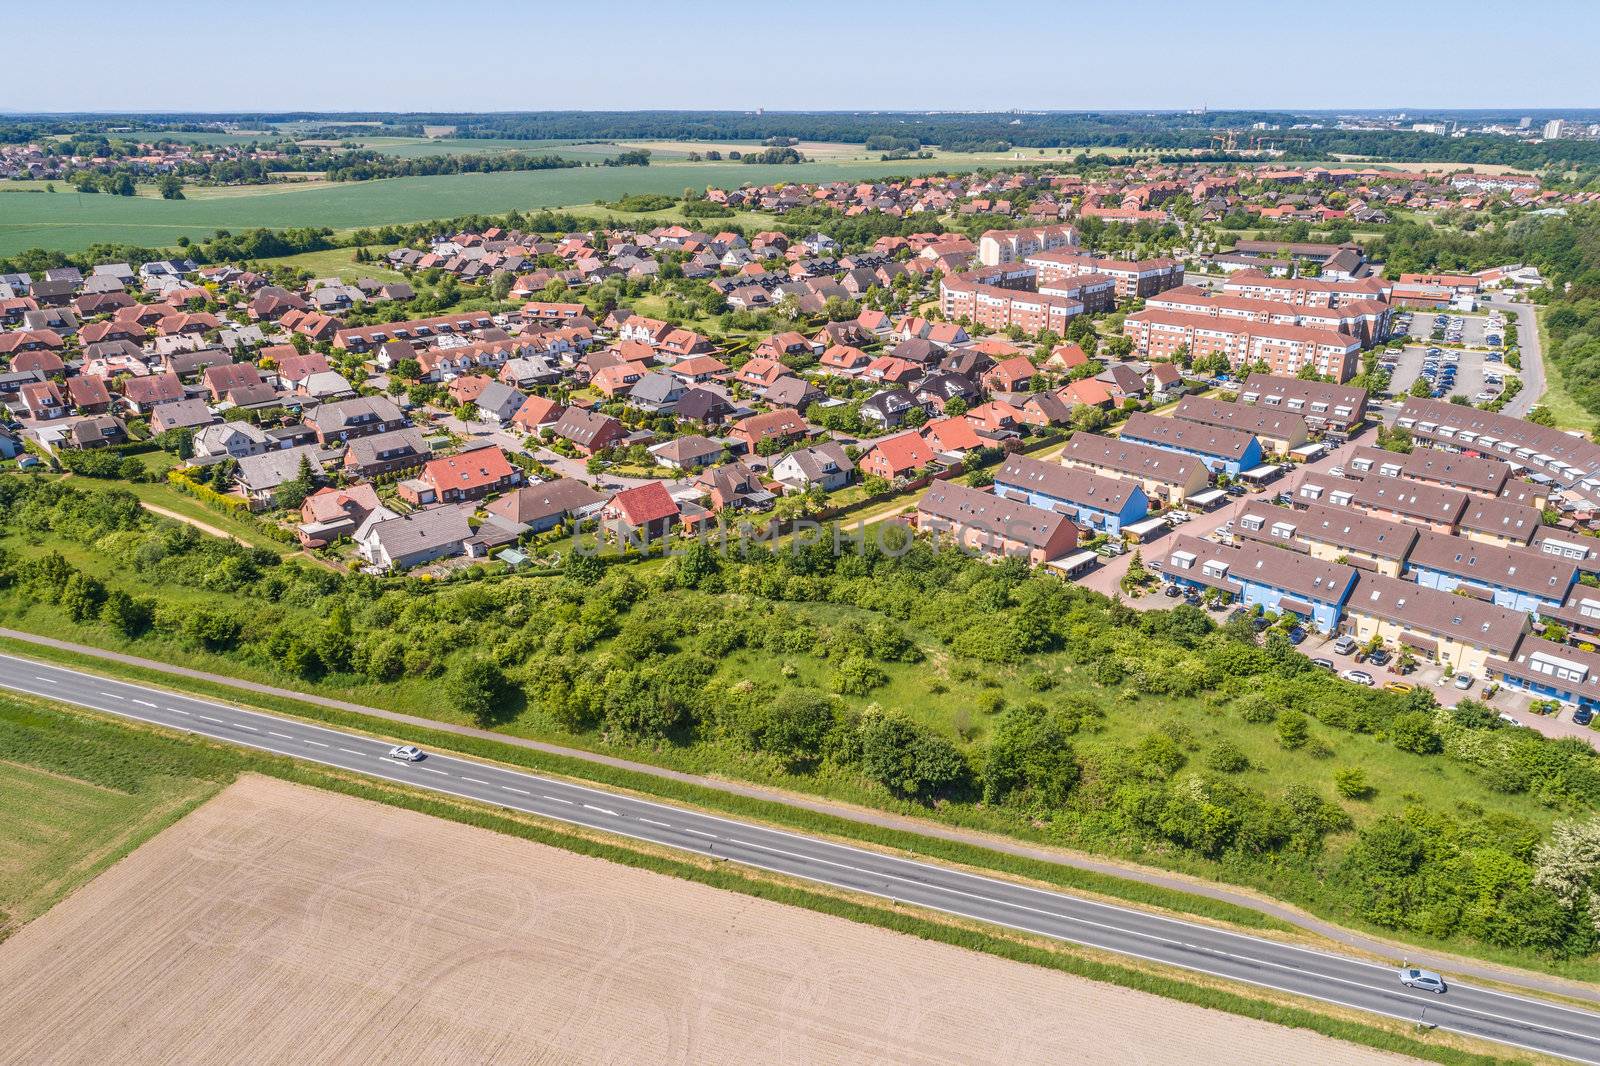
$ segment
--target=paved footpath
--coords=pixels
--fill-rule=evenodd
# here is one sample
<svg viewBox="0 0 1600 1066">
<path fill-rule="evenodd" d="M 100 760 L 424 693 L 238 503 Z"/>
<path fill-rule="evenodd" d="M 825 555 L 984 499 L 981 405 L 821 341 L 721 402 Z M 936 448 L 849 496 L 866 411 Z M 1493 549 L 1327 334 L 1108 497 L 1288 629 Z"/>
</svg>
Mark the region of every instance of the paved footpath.
<svg viewBox="0 0 1600 1066">
<path fill-rule="evenodd" d="M 177 676 L 207 681 L 243 691 L 290 699 L 395 723 L 502 743 L 810 811 L 858 823 L 964 844 L 1038 861 L 1052 863 L 1218 900 L 1264 913 L 1342 945 L 1386 959 L 1403 959 L 1419 950 L 1345 929 L 1284 903 L 1251 892 L 1177 874 L 1020 841 L 978 831 L 952 827 L 912 817 L 868 809 L 764 787 L 708 777 L 462 725 L 453 724 L 179 666 L 1 627 L 0 636 Z M 1600 987 L 1436 952 L 1432 955 L 1446 959 L 1452 972 L 1524 988 L 1600 1003 Z"/>
</svg>

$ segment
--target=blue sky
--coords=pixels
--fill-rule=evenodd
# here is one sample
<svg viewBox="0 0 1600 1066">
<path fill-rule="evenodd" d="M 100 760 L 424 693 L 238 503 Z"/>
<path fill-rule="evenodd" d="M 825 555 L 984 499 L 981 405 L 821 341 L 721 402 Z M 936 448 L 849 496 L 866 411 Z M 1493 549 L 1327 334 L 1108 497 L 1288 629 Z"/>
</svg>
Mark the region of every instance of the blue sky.
<svg viewBox="0 0 1600 1066">
<path fill-rule="evenodd" d="M 1600 34 L 1600 4 L 1556 0 L 1508 5 L 1469 0 L 1351 0 L 1325 5 L 1240 0 L 1122 3 L 1037 0 L 1034 4 L 892 0 L 741 0 L 561 0 L 350 3 L 296 0 L 244 5 L 176 0 L 154 7 L 102 0 L 80 0 L 70 12 L 13 14 L 0 110 L 333 110 L 754 109 L 1157 109 L 1180 108 L 1592 107 L 1600 104 L 1591 51 Z"/>
</svg>

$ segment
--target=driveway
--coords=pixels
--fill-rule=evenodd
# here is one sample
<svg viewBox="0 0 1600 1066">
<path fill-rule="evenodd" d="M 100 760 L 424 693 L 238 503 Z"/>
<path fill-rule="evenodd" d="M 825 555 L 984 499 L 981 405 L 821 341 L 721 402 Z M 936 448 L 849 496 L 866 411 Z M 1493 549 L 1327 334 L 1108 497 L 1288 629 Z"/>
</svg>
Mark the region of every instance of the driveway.
<svg viewBox="0 0 1600 1066">
<path fill-rule="evenodd" d="M 1545 368 L 1533 306 L 1527 302 L 1513 300 L 1506 296 L 1490 295 L 1483 300 L 1486 305 L 1512 311 L 1517 315 L 1516 327 L 1520 351 L 1522 388 L 1518 394 L 1506 403 L 1502 413 L 1523 418 L 1542 397 L 1546 387 Z"/>
</svg>

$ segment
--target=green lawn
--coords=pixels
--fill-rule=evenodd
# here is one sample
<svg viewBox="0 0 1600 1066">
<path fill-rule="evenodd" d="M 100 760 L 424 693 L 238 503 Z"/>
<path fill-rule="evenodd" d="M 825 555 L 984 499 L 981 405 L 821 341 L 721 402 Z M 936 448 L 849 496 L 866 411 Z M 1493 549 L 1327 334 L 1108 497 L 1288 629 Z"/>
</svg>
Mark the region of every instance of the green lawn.
<svg viewBox="0 0 1600 1066">
<path fill-rule="evenodd" d="M 371 278 L 381 282 L 408 282 L 405 275 L 378 262 L 360 263 L 355 260 L 355 248 L 335 248 L 261 260 L 263 266 L 307 271 L 318 277 L 338 277 L 352 283 L 364 278 Z M 378 246 L 367 249 L 379 260 L 389 250 L 390 246 Z"/>
<path fill-rule="evenodd" d="M 1545 390 L 1538 399 L 1538 404 L 1547 408 L 1554 417 L 1556 427 L 1565 430 L 1575 430 L 1592 434 L 1600 424 L 1600 418 L 1582 406 L 1567 390 L 1562 371 L 1554 365 L 1548 357 L 1550 345 L 1545 329 L 1542 310 L 1535 310 L 1541 350 L 1544 354 Z M 1520 313 L 1529 313 L 1525 308 Z"/>
<path fill-rule="evenodd" d="M 8 759 L 0 761 L 0 796 L 5 797 L 6 816 L 0 819 L 0 940 L 39 914 L 216 790 L 214 783 L 193 778 L 161 776 L 121 788 Z M 17 705 L 6 699 L 7 710 L 17 711 Z"/>
<path fill-rule="evenodd" d="M 286 545 L 269 537 L 251 522 L 239 520 L 211 508 L 180 491 L 165 481 L 153 483 L 117 483 L 117 487 L 132 492 L 143 501 L 228 532 L 253 546 L 265 548 L 281 555 L 287 550 Z"/>
</svg>

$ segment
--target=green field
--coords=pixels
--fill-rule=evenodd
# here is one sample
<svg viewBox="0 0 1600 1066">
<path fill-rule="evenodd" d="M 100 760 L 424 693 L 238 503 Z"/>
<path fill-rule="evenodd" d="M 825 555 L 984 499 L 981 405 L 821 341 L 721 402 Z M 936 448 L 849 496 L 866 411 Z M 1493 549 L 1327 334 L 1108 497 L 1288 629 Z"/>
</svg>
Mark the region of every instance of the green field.
<svg viewBox="0 0 1600 1066">
<path fill-rule="evenodd" d="M 16 701 L 0 698 L 0 749 L 8 757 L 0 761 L 0 795 L 5 797 L 6 817 L 0 820 L 0 941 L 213 793 L 218 783 L 205 777 L 168 773 L 156 763 L 146 772 L 129 768 L 129 760 L 106 748 L 86 744 L 70 755 L 57 751 L 31 751 L 19 727 L 41 720 Z M 58 740 L 66 745 L 80 739 L 63 735 Z M 129 734 L 130 755 L 140 744 Z"/>
<path fill-rule="evenodd" d="M 0 190 L 0 257 L 35 247 L 74 252 L 97 242 L 130 243 L 152 247 L 171 245 L 180 235 L 199 240 L 220 229 L 239 231 L 259 227 L 324 226 L 345 229 L 459 216 L 611 201 L 632 193 L 680 194 L 685 187 L 734 187 L 747 183 L 865 180 L 888 175 L 920 174 L 953 166 L 936 160 L 775 166 L 720 163 L 673 163 L 642 168 L 585 167 L 577 169 L 432 176 L 357 183 L 323 183 L 226 190 L 229 195 L 198 195 L 181 201 L 77 193 L 58 185 L 55 193 Z M 983 164 L 968 156 L 968 167 Z"/>
</svg>

